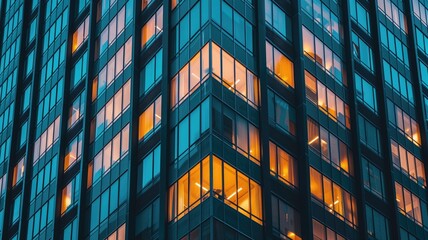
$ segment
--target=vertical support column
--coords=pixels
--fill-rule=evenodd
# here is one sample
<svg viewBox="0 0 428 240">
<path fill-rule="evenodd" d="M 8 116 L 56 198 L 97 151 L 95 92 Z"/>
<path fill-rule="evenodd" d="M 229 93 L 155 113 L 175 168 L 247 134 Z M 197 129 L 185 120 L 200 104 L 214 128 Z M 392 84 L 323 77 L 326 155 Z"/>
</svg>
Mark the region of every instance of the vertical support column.
<svg viewBox="0 0 428 240">
<path fill-rule="evenodd" d="M 302 27 L 303 25 L 302 20 L 301 1 L 294 1 L 292 5 L 293 7 L 292 11 L 293 15 L 291 17 L 293 23 L 292 25 L 294 52 L 294 69 L 296 109 L 296 132 L 300 134 L 296 135 L 298 146 L 298 151 L 297 162 L 299 163 L 298 168 L 298 174 L 300 194 L 299 199 L 301 199 L 301 209 L 299 209 L 301 214 L 301 223 L 302 229 L 305 228 L 302 232 L 302 239 L 312 239 L 313 235 L 311 207 L 310 174 L 310 168 L 308 155 L 307 122 L 307 117 L 305 76 L 304 71 L 305 71 L 303 51 Z"/>
<path fill-rule="evenodd" d="M 260 162 L 262 174 L 262 187 L 263 223 L 264 230 L 263 233 L 266 237 L 272 237 L 272 215 L 271 208 L 272 210 L 271 197 L 271 187 L 270 180 L 271 182 L 269 159 L 269 132 L 268 109 L 268 100 L 267 96 L 268 90 L 266 77 L 267 73 L 266 66 L 266 34 L 265 11 L 265 0 L 258 0 L 256 9 L 257 13 L 257 28 L 258 30 L 257 39 L 253 42 L 258 43 L 258 61 L 260 92 L 260 106 L 259 110 L 260 122 L 260 134 L 259 138 L 261 139 L 261 155 L 262 157 Z"/>
<path fill-rule="evenodd" d="M 171 155 L 169 149 L 169 111 L 170 96 L 169 81 L 169 74 L 170 70 L 169 65 L 170 38 L 169 39 L 170 17 L 170 0 L 163 0 L 163 22 L 162 45 L 167 47 L 163 49 L 162 54 L 162 73 L 161 87 L 162 93 L 162 107 L 161 114 L 162 112 L 161 127 L 161 152 L 160 175 L 160 225 L 160 232 L 159 239 L 167 239 L 168 237 L 167 231 L 168 231 L 168 191 L 168 171 L 169 159 Z"/>
</svg>

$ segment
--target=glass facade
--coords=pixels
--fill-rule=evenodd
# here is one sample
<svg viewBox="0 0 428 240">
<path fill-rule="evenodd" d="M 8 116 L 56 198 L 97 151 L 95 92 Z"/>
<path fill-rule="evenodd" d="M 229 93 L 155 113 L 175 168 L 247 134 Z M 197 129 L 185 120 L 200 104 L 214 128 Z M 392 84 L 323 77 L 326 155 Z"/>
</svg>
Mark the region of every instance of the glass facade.
<svg viewBox="0 0 428 240">
<path fill-rule="evenodd" d="M 428 239 L 428 194 L 427 190 L 428 150 L 428 0 L 66 0 L 2 0 L 0 4 L 0 239 L 145 239 L 176 240 L 219 239 L 351 240 Z"/>
</svg>

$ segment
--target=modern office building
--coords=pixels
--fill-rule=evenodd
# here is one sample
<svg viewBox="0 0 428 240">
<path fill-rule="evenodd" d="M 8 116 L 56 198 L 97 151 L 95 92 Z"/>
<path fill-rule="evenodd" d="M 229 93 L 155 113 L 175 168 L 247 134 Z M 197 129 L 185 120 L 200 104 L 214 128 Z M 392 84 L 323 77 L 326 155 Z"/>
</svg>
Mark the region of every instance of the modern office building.
<svg viewBox="0 0 428 240">
<path fill-rule="evenodd" d="M 311 239 L 324 240 L 390 239 L 419 240 L 428 239 L 428 198 L 426 174 L 428 170 L 428 0 L 1 0 L 0 8 L 0 239 L 220 239 Z"/>
</svg>

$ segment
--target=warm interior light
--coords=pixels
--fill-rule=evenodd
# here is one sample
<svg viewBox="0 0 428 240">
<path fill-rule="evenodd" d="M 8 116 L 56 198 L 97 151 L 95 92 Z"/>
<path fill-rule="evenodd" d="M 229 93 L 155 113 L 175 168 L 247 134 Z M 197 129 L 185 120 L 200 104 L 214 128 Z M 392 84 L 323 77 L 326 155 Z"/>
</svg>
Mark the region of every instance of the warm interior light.
<svg viewBox="0 0 428 240">
<path fill-rule="evenodd" d="M 208 189 L 202 186 L 197 182 L 194 184 L 199 187 L 200 189 L 201 187 L 204 191 L 208 191 Z"/>
<path fill-rule="evenodd" d="M 231 198 L 241 191 L 242 189 L 242 187 L 240 187 L 237 191 L 233 192 L 227 199 L 227 200 L 231 200 L 229 199 Z"/>
<path fill-rule="evenodd" d="M 319 136 L 316 136 L 316 137 L 307 143 L 310 145 L 315 142 L 315 141 L 319 139 Z"/>
</svg>

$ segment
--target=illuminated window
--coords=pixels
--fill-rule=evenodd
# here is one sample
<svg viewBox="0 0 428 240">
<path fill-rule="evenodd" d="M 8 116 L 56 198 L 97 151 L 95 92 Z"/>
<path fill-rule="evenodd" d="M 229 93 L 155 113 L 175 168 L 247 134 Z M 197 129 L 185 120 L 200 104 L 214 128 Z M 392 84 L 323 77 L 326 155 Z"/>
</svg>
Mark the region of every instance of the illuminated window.
<svg viewBox="0 0 428 240">
<path fill-rule="evenodd" d="M 346 222 L 350 226 L 355 228 L 357 225 L 357 207 L 356 200 L 350 193 L 346 191 L 341 187 L 311 167 L 310 170 L 310 185 L 311 193 L 315 200 L 319 201 L 324 206 L 327 211 L 333 214 L 341 220 Z"/>
<path fill-rule="evenodd" d="M 92 101 L 95 101 L 107 88 L 111 86 L 116 79 L 121 75 L 130 64 L 132 60 L 132 36 L 126 42 L 100 71 L 93 81 L 92 86 Z"/>
<path fill-rule="evenodd" d="M 316 240 L 345 240 L 345 238 L 335 232 L 331 229 L 325 226 L 320 222 L 314 219 L 312 219 L 313 231 L 313 238 Z"/>
<path fill-rule="evenodd" d="M 88 170 L 87 187 L 90 187 L 102 177 L 105 173 L 109 172 L 111 168 L 128 154 L 129 146 L 129 124 L 127 124 L 118 134 L 113 137 L 113 139 L 106 144 L 103 149 L 101 149 L 88 166 Z"/>
<path fill-rule="evenodd" d="M 307 124 L 308 132 L 308 145 L 313 149 L 320 153 L 323 160 L 324 160 L 339 170 L 343 171 L 353 176 L 353 166 L 352 153 L 348 146 L 334 135 L 329 132 L 312 119 L 308 118 Z"/>
<path fill-rule="evenodd" d="M 270 171 L 271 175 L 276 176 L 280 180 L 289 185 L 298 186 L 297 167 L 296 160 L 290 155 L 285 151 L 272 142 L 269 142 Z"/>
<path fill-rule="evenodd" d="M 190 211 L 199 205 L 199 204 L 210 196 L 210 162 L 209 157 L 207 157 L 195 166 L 188 172 L 184 174 L 180 179 L 169 188 L 169 206 L 168 217 L 169 221 L 176 221 L 185 215 Z"/>
<path fill-rule="evenodd" d="M 401 133 L 410 141 L 411 141 L 417 146 L 421 146 L 421 139 L 419 129 L 419 124 L 405 112 L 400 108 L 393 103 L 388 99 L 387 101 L 388 113 L 388 119 L 390 123 L 391 124 L 395 126 L 399 131 Z"/>
<path fill-rule="evenodd" d="M 141 140 L 145 139 L 155 131 L 157 130 L 161 123 L 162 114 L 161 109 L 162 111 L 162 96 L 160 96 L 147 108 L 146 108 L 139 118 L 139 140 Z"/>
<path fill-rule="evenodd" d="M 178 104 L 179 104 L 189 97 L 194 91 L 200 87 L 202 83 L 206 81 L 209 70 L 209 44 L 206 44 L 190 61 L 190 62 L 183 67 L 176 76 L 173 77 L 171 81 L 171 108 L 173 108 Z"/>
<path fill-rule="evenodd" d="M 118 120 L 121 115 L 127 110 L 130 104 L 130 80 L 128 80 L 115 94 L 97 114 L 95 118 L 91 121 L 91 133 L 90 140 L 92 141 L 102 135 L 102 133 L 112 126 L 112 122 L 113 123 Z"/>
<path fill-rule="evenodd" d="M 13 172 L 12 187 L 13 187 L 19 183 L 23 177 L 24 173 L 24 171 L 25 157 L 24 157 L 16 164 L 13 170 Z"/>
<path fill-rule="evenodd" d="M 88 37 L 89 29 L 89 15 L 85 20 L 78 28 L 73 34 L 72 49 L 73 54 L 82 44 Z"/>
<path fill-rule="evenodd" d="M 310 100 L 322 110 L 326 114 L 332 119 L 337 122 L 341 124 L 340 126 L 346 126 L 349 130 L 351 127 L 349 106 L 340 98 L 332 91 L 328 88 L 311 74 L 307 71 L 305 71 L 306 96 Z"/>
<path fill-rule="evenodd" d="M 41 135 L 36 141 L 34 145 L 34 156 L 33 165 L 37 163 L 37 162 L 52 146 L 59 139 L 60 129 L 60 117 L 58 117 Z"/>
<path fill-rule="evenodd" d="M 61 202 L 61 214 L 63 214 L 72 207 L 79 201 L 80 191 L 80 174 L 79 174 L 74 177 L 72 181 L 67 184 L 67 186 L 62 189 Z"/>
<path fill-rule="evenodd" d="M 78 136 L 74 138 L 71 142 L 67 147 L 65 152 L 64 163 L 64 171 L 68 170 L 69 167 L 73 165 L 78 161 L 79 161 L 82 153 L 82 148 L 83 134 L 81 131 Z"/>
<path fill-rule="evenodd" d="M 126 232 L 126 223 L 125 223 L 122 225 L 116 230 L 108 236 L 108 240 L 125 240 Z"/>
<path fill-rule="evenodd" d="M 270 43 L 266 41 L 266 60 L 268 72 L 273 75 L 288 87 L 294 88 L 294 68 L 293 63 L 287 57 L 274 47 Z"/>
<path fill-rule="evenodd" d="M 426 178 L 425 174 L 424 163 L 404 147 L 399 144 L 393 140 L 391 140 L 391 149 L 393 164 L 395 168 L 400 170 L 407 176 L 412 180 L 420 185 L 425 188 L 426 186 Z"/>
<path fill-rule="evenodd" d="M 140 37 L 142 38 L 141 47 L 143 48 L 147 45 L 151 43 L 163 30 L 163 5 L 148 21 L 144 25 L 141 32 L 142 36 Z"/>
<path fill-rule="evenodd" d="M 323 70 L 333 78 L 340 84 L 347 87 L 346 73 L 343 62 L 337 54 L 336 54 L 311 32 L 305 27 L 302 27 L 303 47 L 303 51 L 304 55 L 308 57 L 315 62 L 321 66 Z"/>
<path fill-rule="evenodd" d="M 423 214 L 424 218 L 422 218 L 422 208 L 426 211 L 427 207 L 426 203 L 417 196 L 405 188 L 397 182 L 395 182 L 395 186 L 396 200 L 400 213 L 401 213 L 422 227 L 423 222 L 425 227 L 427 220 L 425 211 Z"/>
<path fill-rule="evenodd" d="M 407 19 L 405 15 L 402 10 L 398 7 L 390 0 L 379 0 L 378 3 L 378 7 L 388 18 L 397 27 L 406 34 L 407 34 L 408 30 L 407 25 Z M 414 8 L 413 10 L 415 14 L 415 16 L 418 16 L 418 7 L 415 7 L 415 3 L 419 0 L 413 0 Z"/>
<path fill-rule="evenodd" d="M 272 223 L 275 234 L 279 233 L 281 239 L 301 240 L 301 236 L 300 215 L 298 211 L 274 195 L 272 195 Z"/>
</svg>

